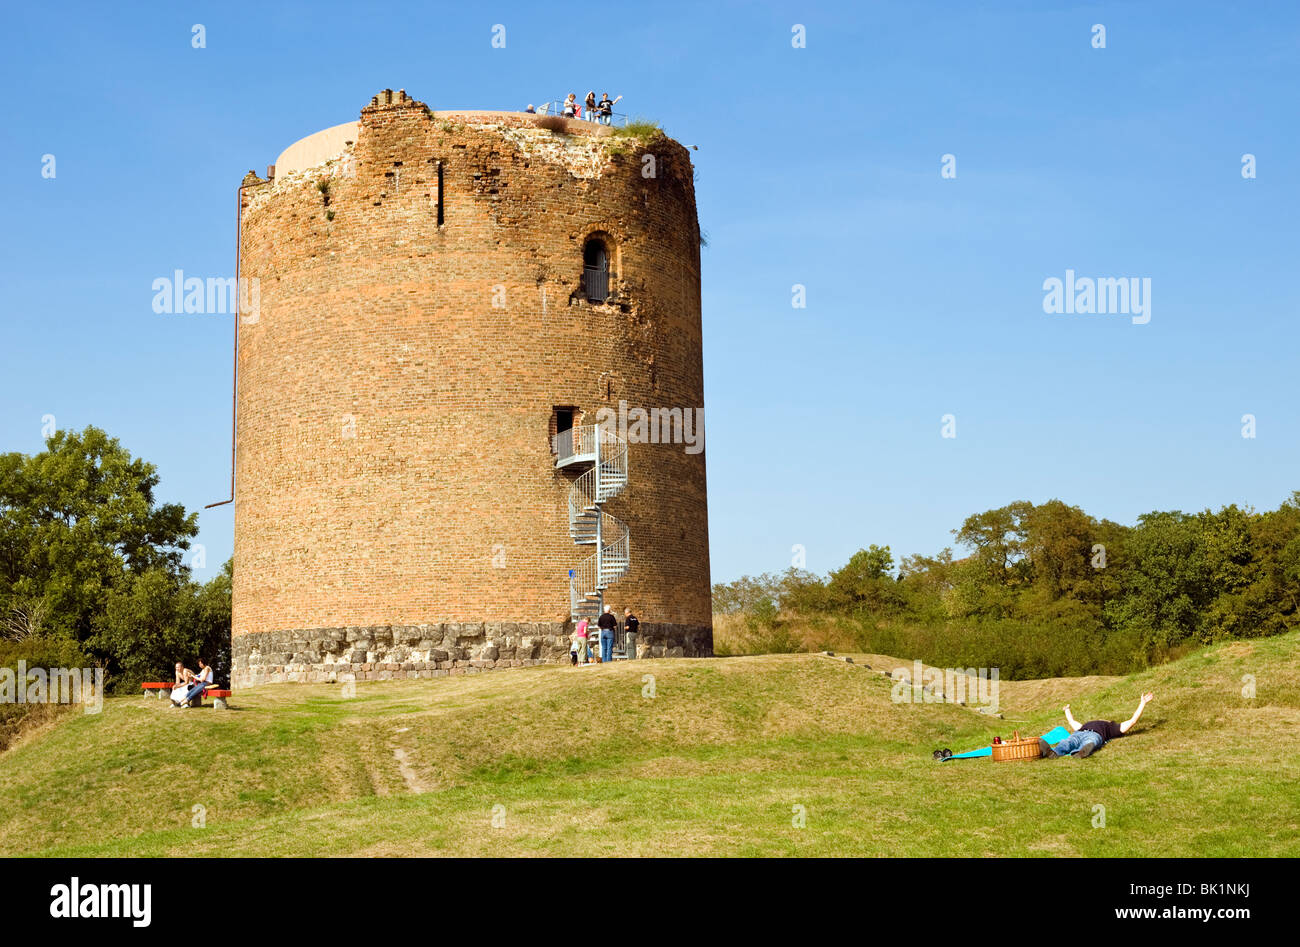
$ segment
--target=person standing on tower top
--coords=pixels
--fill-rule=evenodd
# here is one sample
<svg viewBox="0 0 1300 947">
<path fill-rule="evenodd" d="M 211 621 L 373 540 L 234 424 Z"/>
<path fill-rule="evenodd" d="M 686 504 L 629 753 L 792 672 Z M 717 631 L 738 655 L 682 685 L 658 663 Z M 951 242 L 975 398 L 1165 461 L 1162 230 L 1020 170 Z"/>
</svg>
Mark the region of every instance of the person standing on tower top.
<svg viewBox="0 0 1300 947">
<path fill-rule="evenodd" d="M 597 117 L 597 101 L 594 91 L 589 91 L 585 98 L 583 114 L 584 119 L 590 122 L 595 122 Z"/>
<path fill-rule="evenodd" d="M 600 122 L 605 125 L 610 125 L 612 121 L 613 107 L 623 97 L 622 95 L 611 101 L 606 91 L 597 106 L 599 113 Z"/>
<path fill-rule="evenodd" d="M 607 663 L 612 661 L 612 654 L 614 630 L 618 622 L 612 612 L 612 606 L 606 605 L 597 623 L 600 630 L 601 663 Z"/>
</svg>

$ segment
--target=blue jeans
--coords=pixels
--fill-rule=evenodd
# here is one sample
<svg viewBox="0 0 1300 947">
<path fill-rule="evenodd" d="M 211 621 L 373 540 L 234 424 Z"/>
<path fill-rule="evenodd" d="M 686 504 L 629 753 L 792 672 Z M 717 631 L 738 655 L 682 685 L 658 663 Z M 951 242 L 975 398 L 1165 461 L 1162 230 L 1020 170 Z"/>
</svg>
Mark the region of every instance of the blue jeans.
<svg viewBox="0 0 1300 947">
<path fill-rule="evenodd" d="M 187 692 L 183 702 L 187 703 L 202 694 L 208 685 L 207 683 L 198 683 Z"/>
<path fill-rule="evenodd" d="M 614 635 L 612 630 L 601 630 L 600 635 L 601 661 L 607 663 L 612 661 L 612 652 Z"/>
<path fill-rule="evenodd" d="M 1094 750 L 1099 749 L 1105 742 L 1101 736 L 1094 731 L 1081 729 L 1076 731 L 1064 740 L 1058 743 L 1053 747 L 1053 751 L 1059 756 L 1074 754 L 1086 744 L 1091 743 Z"/>
</svg>

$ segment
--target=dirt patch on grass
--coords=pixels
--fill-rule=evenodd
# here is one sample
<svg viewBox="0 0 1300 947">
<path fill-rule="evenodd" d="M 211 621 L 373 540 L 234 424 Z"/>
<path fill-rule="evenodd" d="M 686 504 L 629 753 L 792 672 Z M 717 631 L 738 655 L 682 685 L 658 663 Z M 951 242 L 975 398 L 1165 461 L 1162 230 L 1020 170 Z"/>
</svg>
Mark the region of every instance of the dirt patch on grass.
<svg viewBox="0 0 1300 947">
<path fill-rule="evenodd" d="M 1079 857 L 1079 853 L 1066 836 L 1062 835 L 1040 838 L 1026 844 L 1026 850 L 1035 854 L 1050 855 L 1056 857 Z"/>
<path fill-rule="evenodd" d="M 1021 715 L 1050 708 L 1054 711 L 1060 711 L 1066 703 L 1076 703 L 1082 706 L 1090 693 L 1099 692 L 1122 679 L 1118 677 L 1093 675 L 1075 678 L 1052 678 L 1036 680 L 999 682 L 999 695 L 1002 712 L 1008 717 Z M 1081 722 L 1092 717 L 1077 717 Z"/>
<path fill-rule="evenodd" d="M 57 704 L 41 703 L 19 706 L 11 705 L 4 709 L 12 712 L 0 721 L 0 753 L 16 748 L 40 737 L 49 731 L 71 712 L 83 712 L 81 708 Z"/>
<path fill-rule="evenodd" d="M 1255 652 L 1255 646 L 1252 642 L 1240 641 L 1223 645 L 1219 650 L 1219 653 L 1224 656 L 1239 658 L 1252 656 Z"/>
</svg>

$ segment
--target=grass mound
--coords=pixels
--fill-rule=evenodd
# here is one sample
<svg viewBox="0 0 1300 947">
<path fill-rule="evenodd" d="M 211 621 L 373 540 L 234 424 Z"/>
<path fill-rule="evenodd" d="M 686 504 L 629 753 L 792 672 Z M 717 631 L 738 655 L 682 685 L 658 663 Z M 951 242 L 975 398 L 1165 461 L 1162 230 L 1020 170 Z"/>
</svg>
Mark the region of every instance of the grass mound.
<svg viewBox="0 0 1300 947">
<path fill-rule="evenodd" d="M 178 711 L 144 698 L 112 698 L 99 715 L 72 714 L 0 757 L 0 841 L 11 854 L 96 855 L 207 853 L 236 855 L 497 854 L 979 855 L 992 854 L 1179 855 L 1300 855 L 1300 807 L 1288 775 L 1300 743 L 1300 634 L 1216 647 L 1132 677 L 1000 682 L 1001 721 L 952 704 L 896 703 L 879 668 L 905 665 L 895 658 L 860 656 L 857 665 L 807 654 L 698 660 L 644 661 L 589 668 L 546 667 L 447 680 L 359 685 L 353 699 L 328 685 L 267 687 L 235 694 L 231 711 Z M 1127 717 L 1143 689 L 1157 692 L 1137 731 L 1088 758 L 999 765 L 985 760 L 937 764 L 929 754 L 940 745 L 959 751 L 987 743 L 994 733 L 1046 731 L 1068 700 L 1078 719 Z M 1105 827 L 1094 827 L 1096 806 L 1104 807 Z M 1242 695 L 1251 674 L 1256 696 Z"/>
</svg>

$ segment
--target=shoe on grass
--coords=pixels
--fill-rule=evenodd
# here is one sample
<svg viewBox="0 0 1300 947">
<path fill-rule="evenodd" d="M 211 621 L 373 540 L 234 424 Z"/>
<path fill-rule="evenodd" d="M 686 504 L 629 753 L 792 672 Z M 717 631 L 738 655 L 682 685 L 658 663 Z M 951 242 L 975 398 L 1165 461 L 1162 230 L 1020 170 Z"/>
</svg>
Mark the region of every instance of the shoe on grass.
<svg viewBox="0 0 1300 947">
<path fill-rule="evenodd" d="M 1038 742 L 1040 751 L 1040 756 L 1044 758 L 1052 758 L 1057 755 L 1050 744 L 1044 739 L 1040 737 Z"/>
<path fill-rule="evenodd" d="M 1093 742 L 1087 742 L 1078 750 L 1076 755 L 1081 758 L 1091 755 L 1096 747 Z"/>
</svg>

